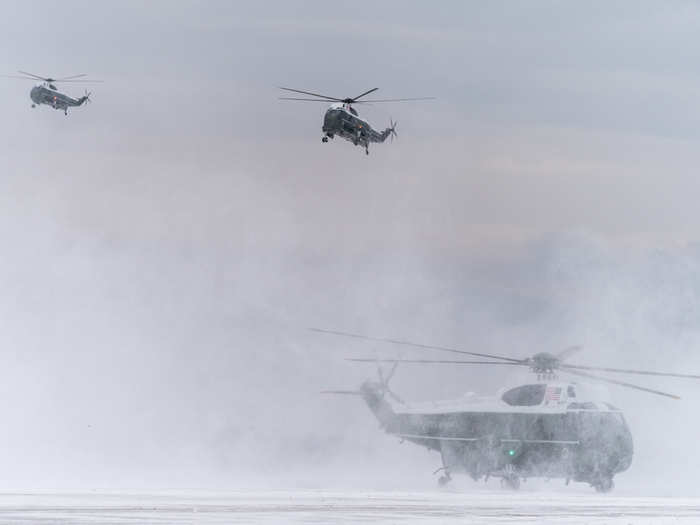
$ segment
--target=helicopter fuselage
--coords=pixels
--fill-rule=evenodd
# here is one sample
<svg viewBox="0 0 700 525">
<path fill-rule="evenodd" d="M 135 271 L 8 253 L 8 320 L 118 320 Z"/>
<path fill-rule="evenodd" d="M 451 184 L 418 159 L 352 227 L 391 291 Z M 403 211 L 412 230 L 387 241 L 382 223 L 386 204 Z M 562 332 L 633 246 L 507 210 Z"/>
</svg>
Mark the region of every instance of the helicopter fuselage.
<svg viewBox="0 0 700 525">
<path fill-rule="evenodd" d="M 529 477 L 560 478 L 588 483 L 602 493 L 612 489 L 614 476 L 630 467 L 634 451 L 632 435 L 621 411 L 603 400 L 607 398 L 593 383 L 558 382 L 557 372 L 593 380 L 595 384 L 607 383 L 673 399 L 680 399 L 677 395 L 600 375 L 596 372 L 648 375 L 694 379 L 700 379 L 698 374 L 594 366 L 568 363 L 566 359 L 580 350 L 581 346 L 571 346 L 557 353 L 539 352 L 525 359 L 448 347 L 428 345 L 395 338 L 374 337 L 350 332 L 313 328 L 316 332 L 362 340 L 470 356 L 489 360 L 457 359 L 347 358 L 348 362 L 376 362 L 379 382 L 366 381 L 359 390 L 325 392 L 361 396 L 387 433 L 441 453 L 444 473 L 438 481 L 441 485 L 449 481 L 451 472 L 465 472 L 476 480 L 496 475 L 512 488 L 517 488 L 521 480 Z M 538 384 L 522 384 L 502 391 L 495 397 L 482 397 L 469 394 L 457 400 L 431 402 L 423 405 L 407 404 L 389 388 L 389 382 L 400 363 L 528 367 L 537 376 Z M 381 363 L 393 363 L 388 375 L 382 371 Z M 387 399 L 395 400 L 399 405 L 392 405 Z"/>
<path fill-rule="evenodd" d="M 87 95 L 76 99 L 60 92 L 53 85 L 46 83 L 35 85 L 30 92 L 30 97 L 34 105 L 48 105 L 58 110 L 62 110 L 67 113 L 67 108 L 80 106 L 88 99 Z"/>
<path fill-rule="evenodd" d="M 524 385 L 507 391 L 499 398 L 482 398 L 433 403 L 423 406 L 394 407 L 385 400 L 381 385 L 367 381 L 360 390 L 364 399 L 387 432 L 440 453 L 445 473 L 465 473 L 477 480 L 488 476 L 500 477 L 512 486 L 517 486 L 522 478 L 544 477 L 586 482 L 601 492 L 612 488 L 615 475 L 629 468 L 633 455 L 632 436 L 621 411 L 606 403 L 583 401 L 575 399 L 576 384 L 546 384 Z"/>
<path fill-rule="evenodd" d="M 322 130 L 324 134 L 324 142 L 337 136 L 349 141 L 355 145 L 364 147 L 366 151 L 370 143 L 383 143 L 391 134 L 393 129 L 389 128 L 381 132 L 375 131 L 368 122 L 360 118 L 354 108 L 347 104 L 334 104 L 325 113 Z"/>
</svg>

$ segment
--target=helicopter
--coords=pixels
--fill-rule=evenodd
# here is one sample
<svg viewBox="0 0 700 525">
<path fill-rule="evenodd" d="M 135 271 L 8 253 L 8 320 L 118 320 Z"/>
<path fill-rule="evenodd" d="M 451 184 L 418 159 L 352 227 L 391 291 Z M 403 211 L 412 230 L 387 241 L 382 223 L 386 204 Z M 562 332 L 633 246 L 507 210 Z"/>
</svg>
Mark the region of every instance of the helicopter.
<svg viewBox="0 0 700 525">
<path fill-rule="evenodd" d="M 576 345 L 556 354 L 544 352 L 522 359 L 351 333 L 315 328 L 311 331 L 357 339 L 483 358 L 488 360 L 373 358 L 349 358 L 348 361 L 376 363 L 379 381 L 366 380 L 357 390 L 327 390 L 322 393 L 360 396 L 378 420 L 382 429 L 389 434 L 440 453 L 442 466 L 433 473 L 442 472 L 437 484 L 446 486 L 454 473 L 466 474 L 476 481 L 493 477 L 500 478 L 504 487 L 518 490 L 521 480 L 538 477 L 588 483 L 598 492 L 607 493 L 614 488 L 614 476 L 630 467 L 634 451 L 632 435 L 621 410 L 597 397 L 592 385 L 575 381 L 560 381 L 557 374 L 564 373 L 590 380 L 604 382 L 674 399 L 681 399 L 673 394 L 593 374 L 592 371 L 683 378 L 700 379 L 700 375 L 672 373 L 568 364 L 567 360 L 582 348 Z M 399 363 L 504 366 L 525 367 L 537 376 L 537 381 L 501 389 L 496 396 L 479 396 L 468 394 L 460 399 L 409 405 L 389 388 L 389 383 Z M 387 375 L 380 366 L 385 363 L 392 364 Z"/>
<path fill-rule="evenodd" d="M 367 155 L 369 155 L 369 143 L 383 143 L 389 136 L 392 140 L 397 137 L 396 128 L 396 122 L 390 119 L 390 125 L 383 131 L 375 130 L 367 121 L 360 118 L 353 105 L 357 104 L 428 100 L 434 99 L 434 97 L 427 97 L 392 99 L 358 100 L 380 88 L 373 88 L 355 97 L 337 98 L 285 87 L 278 88 L 280 89 L 317 98 L 279 97 L 280 100 L 307 101 L 333 103 L 325 113 L 322 129 L 323 135 L 322 142 L 326 143 L 337 135 L 351 142 L 356 146 L 363 146 Z"/>
<path fill-rule="evenodd" d="M 59 92 L 55 84 L 61 82 L 103 82 L 100 80 L 93 80 L 82 78 L 88 75 L 82 74 L 59 78 L 43 77 L 22 71 L 17 71 L 23 76 L 11 75 L 2 75 L 6 78 L 14 78 L 37 81 L 42 81 L 30 90 L 30 97 L 32 101 L 31 107 L 34 108 L 38 105 L 46 104 L 57 110 L 63 110 L 67 117 L 69 107 L 78 107 L 90 101 L 90 97 L 91 93 L 86 90 L 84 95 L 77 98 L 72 97 L 63 93 Z"/>
</svg>

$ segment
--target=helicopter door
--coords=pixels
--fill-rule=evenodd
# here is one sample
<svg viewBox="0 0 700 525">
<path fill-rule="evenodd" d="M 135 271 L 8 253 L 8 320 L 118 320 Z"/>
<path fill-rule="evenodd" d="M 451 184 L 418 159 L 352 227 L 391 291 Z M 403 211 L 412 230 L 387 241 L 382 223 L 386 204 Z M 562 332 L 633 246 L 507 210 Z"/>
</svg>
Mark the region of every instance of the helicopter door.
<svg viewBox="0 0 700 525">
<path fill-rule="evenodd" d="M 355 134 L 355 128 L 354 124 L 351 119 L 345 118 L 344 118 L 342 123 L 343 129 L 346 132 L 350 134 Z"/>
</svg>

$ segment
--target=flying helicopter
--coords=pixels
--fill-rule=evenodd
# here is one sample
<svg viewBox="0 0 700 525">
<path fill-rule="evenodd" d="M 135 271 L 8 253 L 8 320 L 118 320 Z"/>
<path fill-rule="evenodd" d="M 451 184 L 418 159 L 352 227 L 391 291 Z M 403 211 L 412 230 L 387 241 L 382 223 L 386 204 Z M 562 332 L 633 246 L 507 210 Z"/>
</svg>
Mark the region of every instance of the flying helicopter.
<svg viewBox="0 0 700 525">
<path fill-rule="evenodd" d="M 43 77 L 22 71 L 17 71 L 23 76 L 11 75 L 2 75 L 6 78 L 14 78 L 37 81 L 42 81 L 32 88 L 30 92 L 30 97 L 32 101 L 31 107 L 33 108 L 42 104 L 48 105 L 57 110 L 63 110 L 65 115 L 68 115 L 68 107 L 80 107 L 85 103 L 90 102 L 90 92 L 85 91 L 84 95 L 77 98 L 72 97 L 59 91 L 55 84 L 69 82 L 73 83 L 98 82 L 103 82 L 100 80 L 85 79 L 86 74 L 82 74 L 59 78 Z"/>
<path fill-rule="evenodd" d="M 386 432 L 398 438 L 441 453 L 442 466 L 434 473 L 443 472 L 438 481 L 442 487 L 449 482 L 453 473 L 467 474 L 476 481 L 496 476 L 506 488 L 518 489 L 522 479 L 541 477 L 588 483 L 598 492 L 609 492 L 614 486 L 614 476 L 630 467 L 633 456 L 633 438 L 621 410 L 597 397 L 593 385 L 574 381 L 560 381 L 557 374 L 562 373 L 680 400 L 673 394 L 593 374 L 599 372 L 700 379 L 698 375 L 568 364 L 568 359 L 582 347 L 571 347 L 557 354 L 542 352 L 523 359 L 451 348 L 321 329 L 311 329 L 317 332 L 426 350 L 434 350 L 481 358 L 485 360 L 374 358 L 352 358 L 347 361 L 377 363 L 378 381 L 365 381 L 358 390 L 328 390 L 323 393 L 361 396 Z M 470 394 L 460 399 L 409 405 L 388 387 L 399 363 L 502 366 L 523 367 L 536 374 L 538 381 L 503 389 L 495 396 L 483 397 Z M 392 364 L 388 374 L 383 373 L 382 363 Z"/>
<path fill-rule="evenodd" d="M 282 100 L 306 101 L 332 103 L 325 114 L 322 129 L 323 135 L 322 142 L 326 143 L 337 135 L 351 142 L 356 146 L 363 146 L 367 155 L 369 154 L 369 143 L 383 143 L 388 137 L 397 137 L 396 128 L 396 123 L 390 119 L 390 125 L 383 131 L 376 130 L 365 120 L 361 119 L 353 105 L 360 104 L 428 100 L 434 99 L 434 97 L 421 97 L 415 98 L 359 100 L 367 95 L 380 89 L 375 87 L 355 97 L 337 98 L 280 86 L 282 90 L 310 96 L 317 98 L 278 97 Z"/>
</svg>

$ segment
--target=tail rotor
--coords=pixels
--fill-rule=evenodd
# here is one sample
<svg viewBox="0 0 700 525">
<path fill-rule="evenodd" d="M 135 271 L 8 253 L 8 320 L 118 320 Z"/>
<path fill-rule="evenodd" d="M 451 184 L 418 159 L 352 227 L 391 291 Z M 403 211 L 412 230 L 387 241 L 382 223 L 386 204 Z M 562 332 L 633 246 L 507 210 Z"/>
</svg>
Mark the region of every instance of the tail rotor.
<svg viewBox="0 0 700 525">
<path fill-rule="evenodd" d="M 389 383 L 394 374 L 396 370 L 398 365 L 398 361 L 394 362 L 386 377 L 378 361 L 377 362 L 377 370 L 381 392 L 382 397 L 387 395 L 397 402 L 402 405 L 406 405 L 405 401 L 390 389 Z"/>
<path fill-rule="evenodd" d="M 390 121 L 390 125 L 389 129 L 391 137 L 392 143 L 395 137 L 397 138 L 398 136 L 396 130 L 396 128 L 397 122 L 394 122 L 391 118 Z"/>
</svg>

